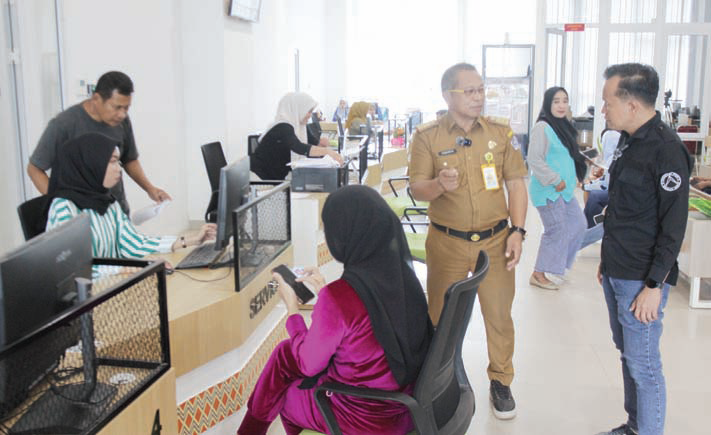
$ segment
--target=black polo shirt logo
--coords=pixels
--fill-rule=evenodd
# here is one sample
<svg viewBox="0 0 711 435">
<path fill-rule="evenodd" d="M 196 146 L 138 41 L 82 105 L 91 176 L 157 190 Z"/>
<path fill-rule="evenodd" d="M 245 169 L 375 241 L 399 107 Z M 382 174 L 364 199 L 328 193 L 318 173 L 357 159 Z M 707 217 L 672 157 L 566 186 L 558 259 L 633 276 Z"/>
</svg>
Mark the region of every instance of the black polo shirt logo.
<svg viewBox="0 0 711 435">
<path fill-rule="evenodd" d="M 669 192 L 676 191 L 681 185 L 682 181 L 680 175 L 674 172 L 668 172 L 663 175 L 660 182 L 661 186 L 664 190 Z"/>
</svg>

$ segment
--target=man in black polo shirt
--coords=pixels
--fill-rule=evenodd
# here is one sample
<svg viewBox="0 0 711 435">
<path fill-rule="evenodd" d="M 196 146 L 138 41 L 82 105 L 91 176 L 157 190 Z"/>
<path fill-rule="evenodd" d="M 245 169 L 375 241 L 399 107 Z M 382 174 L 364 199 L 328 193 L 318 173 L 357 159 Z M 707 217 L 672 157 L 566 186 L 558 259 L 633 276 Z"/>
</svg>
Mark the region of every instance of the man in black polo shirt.
<svg viewBox="0 0 711 435">
<path fill-rule="evenodd" d="M 639 64 L 621 64 L 608 67 L 604 74 L 606 80 L 603 90 L 603 113 L 610 128 L 622 132 L 610 170 L 609 203 L 605 217 L 601 259 L 598 276 L 604 290 L 614 342 L 621 353 L 624 388 L 624 406 L 629 418 L 625 424 L 601 435 L 655 435 L 663 433 L 666 403 L 666 392 L 659 347 L 662 330 L 663 309 L 666 303 L 670 286 L 676 284 L 678 273 L 677 257 L 683 240 L 688 211 L 689 176 L 693 164 L 688 152 L 675 132 L 663 122 L 655 107 L 659 86 L 658 75 L 652 67 Z"/>
</svg>

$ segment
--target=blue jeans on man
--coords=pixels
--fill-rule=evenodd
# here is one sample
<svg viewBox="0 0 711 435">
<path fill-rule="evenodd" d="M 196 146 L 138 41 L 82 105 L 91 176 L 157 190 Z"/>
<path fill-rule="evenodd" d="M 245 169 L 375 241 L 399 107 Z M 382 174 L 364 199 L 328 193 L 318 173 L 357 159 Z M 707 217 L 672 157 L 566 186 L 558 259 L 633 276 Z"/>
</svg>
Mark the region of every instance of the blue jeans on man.
<svg viewBox="0 0 711 435">
<path fill-rule="evenodd" d="M 637 320 L 629 309 L 636 296 L 644 287 L 644 281 L 615 279 L 603 274 L 602 281 L 604 293 L 608 308 L 610 325 L 614 342 L 621 355 L 624 390 L 624 407 L 628 415 L 628 426 L 641 435 L 662 435 L 664 426 L 666 403 L 666 390 L 659 346 L 662 330 L 663 309 L 667 302 L 670 285 L 662 284 L 662 297 L 659 308 L 657 320 L 646 324 Z"/>
</svg>

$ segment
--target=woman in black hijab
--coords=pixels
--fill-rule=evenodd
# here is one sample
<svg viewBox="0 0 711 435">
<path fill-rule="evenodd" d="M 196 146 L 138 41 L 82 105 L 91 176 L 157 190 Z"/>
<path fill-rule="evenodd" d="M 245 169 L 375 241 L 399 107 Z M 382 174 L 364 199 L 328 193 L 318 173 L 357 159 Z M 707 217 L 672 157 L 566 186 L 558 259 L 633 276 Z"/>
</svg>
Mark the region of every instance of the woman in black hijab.
<svg viewBox="0 0 711 435">
<path fill-rule="evenodd" d="M 321 374 L 317 382 L 334 381 L 357 386 L 410 392 L 418 375 L 428 349 L 433 331 L 423 290 L 412 268 L 412 262 L 401 224 L 384 200 L 375 190 L 364 186 L 347 186 L 331 194 L 324 205 L 322 216 L 327 244 L 331 253 L 345 267 L 342 277 L 322 288 L 312 314 L 311 327 L 307 329 L 303 319 L 298 312 L 298 302 L 293 291 L 278 274 L 274 275 L 290 315 L 286 324 L 290 338 L 279 344 L 270 358 L 248 402 L 248 411 L 238 431 L 241 435 L 265 434 L 270 424 L 279 413 L 288 435 L 298 434 L 303 427 L 326 433 L 327 429 L 314 400 L 312 391 L 297 388 L 305 378 Z M 413 428 L 407 409 L 391 402 L 380 402 L 335 395 L 331 399 L 332 407 L 344 433 L 375 434 L 405 434 Z M 312 267 L 301 280 L 319 286 L 325 281 Z"/>
<path fill-rule="evenodd" d="M 532 130 L 527 159 L 531 175 L 529 186 L 530 199 L 540 214 L 544 229 L 534 270 L 529 280 L 530 285 L 555 291 L 559 287 L 545 275 L 547 274 L 562 275 L 573 265 L 577 252 L 580 248 L 587 226 L 585 218 L 575 196 L 575 187 L 585 176 L 587 168 L 584 157 L 580 153 L 576 138 L 576 130 L 567 118 L 569 107 L 568 93 L 563 87 L 552 87 L 545 92 L 543 104 L 537 121 Z"/>
<path fill-rule="evenodd" d="M 51 229 L 82 213 L 90 214 L 91 222 L 93 257 L 138 258 L 157 252 L 166 252 L 190 245 L 196 245 L 207 239 L 214 238 L 215 230 L 214 224 L 206 224 L 197 235 L 185 236 L 178 238 L 174 236 L 160 237 L 149 237 L 138 232 L 109 190 L 121 180 L 121 168 L 119 162 L 119 153 L 116 140 L 100 133 L 88 133 L 68 141 L 60 147 L 49 181 L 48 196 L 51 201 L 46 228 Z"/>
<path fill-rule="evenodd" d="M 538 117 L 537 122 L 546 122 L 553 130 L 565 147 L 574 163 L 576 178 L 581 183 L 585 177 L 587 170 L 586 162 L 584 157 L 580 152 L 579 146 L 577 140 L 577 131 L 567 116 L 560 117 L 559 114 L 554 115 L 552 112 L 553 103 L 556 95 L 564 99 L 568 102 L 568 92 L 562 87 L 550 87 L 544 94 L 544 99 L 542 107 Z"/>
</svg>

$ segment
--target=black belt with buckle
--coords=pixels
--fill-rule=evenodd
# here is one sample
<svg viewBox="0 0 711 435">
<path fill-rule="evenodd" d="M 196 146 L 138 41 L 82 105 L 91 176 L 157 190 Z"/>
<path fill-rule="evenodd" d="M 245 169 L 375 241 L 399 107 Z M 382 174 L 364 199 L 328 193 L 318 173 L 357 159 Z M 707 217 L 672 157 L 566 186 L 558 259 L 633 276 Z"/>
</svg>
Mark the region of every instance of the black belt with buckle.
<svg viewBox="0 0 711 435">
<path fill-rule="evenodd" d="M 507 227 L 509 222 L 505 219 L 500 221 L 497 225 L 492 228 L 482 231 L 469 231 L 469 232 L 452 229 L 442 225 L 432 222 L 433 227 L 449 235 L 469 241 L 477 242 L 491 237 Z"/>
</svg>

